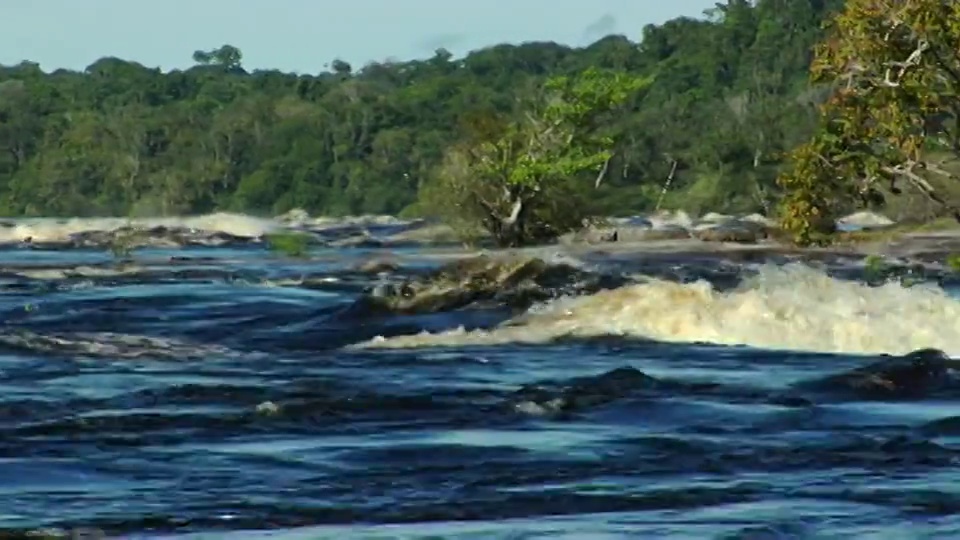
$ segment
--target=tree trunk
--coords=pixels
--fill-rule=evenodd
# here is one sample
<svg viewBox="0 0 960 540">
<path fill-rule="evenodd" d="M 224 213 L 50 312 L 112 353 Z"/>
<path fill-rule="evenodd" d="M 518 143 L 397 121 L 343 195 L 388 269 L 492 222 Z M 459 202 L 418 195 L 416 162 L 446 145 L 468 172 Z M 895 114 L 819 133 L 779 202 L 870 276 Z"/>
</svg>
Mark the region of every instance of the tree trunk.
<svg viewBox="0 0 960 540">
<path fill-rule="evenodd" d="M 531 199 L 528 193 L 517 190 L 506 193 L 511 210 L 509 215 L 503 216 L 497 207 L 477 196 L 476 200 L 486 213 L 486 217 L 483 221 L 485 227 L 498 247 L 505 248 L 519 247 L 528 244 L 534 239 L 530 237 L 527 220 L 529 204 Z"/>
<path fill-rule="evenodd" d="M 498 247 L 507 248 L 520 247 L 530 242 L 527 226 L 528 201 L 519 193 L 511 193 L 511 212 L 507 217 L 491 216 L 495 222 L 494 239 Z"/>
</svg>

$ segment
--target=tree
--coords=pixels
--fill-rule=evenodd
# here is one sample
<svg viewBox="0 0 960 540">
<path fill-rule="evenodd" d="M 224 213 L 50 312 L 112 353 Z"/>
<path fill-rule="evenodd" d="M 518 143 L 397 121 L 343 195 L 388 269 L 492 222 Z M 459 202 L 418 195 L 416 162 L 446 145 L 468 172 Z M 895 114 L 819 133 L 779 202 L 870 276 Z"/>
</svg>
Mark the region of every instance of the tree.
<svg viewBox="0 0 960 540">
<path fill-rule="evenodd" d="M 229 44 L 225 44 L 218 48 L 208 51 L 198 50 L 194 52 L 192 58 L 197 64 L 204 65 L 213 65 L 220 66 L 229 70 L 237 70 L 241 69 L 242 59 L 242 52 L 237 48 Z"/>
<path fill-rule="evenodd" d="M 902 193 L 899 183 L 906 182 L 930 200 L 951 211 L 960 221 L 960 213 L 933 185 L 937 176 L 953 181 L 960 180 L 932 157 L 946 155 L 956 161 L 960 154 L 960 3 L 940 0 L 849 0 L 841 13 L 832 21 L 830 36 L 817 47 L 811 69 L 813 84 L 831 85 L 832 94 L 821 110 L 819 129 L 810 140 L 794 151 L 790 167 L 778 179 L 786 193 L 781 206 L 782 227 L 791 232 L 798 244 L 825 242 L 839 212 L 857 205 L 883 204 L 888 196 Z"/>
<path fill-rule="evenodd" d="M 344 62 L 333 62 L 325 72 L 313 74 L 243 69 L 241 52 L 231 45 L 198 52 L 191 68 L 166 72 L 114 57 L 101 58 L 82 71 L 57 70 L 47 74 L 32 62 L 0 67 L 0 213 L 33 215 L 198 213 L 216 210 L 269 213 L 300 207 L 313 214 L 329 215 L 414 212 L 441 183 L 430 179 L 436 170 L 476 154 L 520 156 L 534 150 L 556 158 L 563 145 L 547 144 L 561 129 L 537 136 L 540 149 L 529 140 L 543 128 L 547 106 L 563 92 L 544 88 L 548 78 L 574 80 L 586 70 L 628 73 L 635 78 L 655 77 L 650 86 L 612 114 L 600 114 L 595 125 L 574 130 L 582 149 L 615 153 L 599 190 L 593 187 L 599 164 L 571 174 L 539 174 L 540 191 L 521 213 L 531 211 L 527 224 L 565 222 L 576 228 L 586 215 L 632 215 L 654 208 L 669 178 L 665 207 L 695 211 L 742 211 L 758 206 L 750 199 L 760 184 L 771 199 L 778 194 L 770 185 L 782 165 L 781 151 L 811 137 L 814 123 L 804 120 L 811 98 L 800 108 L 799 97 L 820 94 L 808 85 L 809 50 L 820 36 L 819 21 L 844 0 L 722 0 L 725 13 L 715 21 L 680 19 L 644 29 L 642 44 L 623 36 L 607 36 L 583 48 L 548 42 L 498 45 L 453 58 L 441 49 L 430 58 L 375 63 L 357 69 Z M 497 213 L 508 218 L 513 207 L 500 189 L 483 193 L 489 203 L 506 207 Z M 614 146 L 595 145 L 583 136 L 613 138 Z M 479 225 L 484 215 L 476 214 L 468 222 Z M 552 228 L 533 235 L 554 236 Z"/>
<path fill-rule="evenodd" d="M 606 129 L 610 114 L 618 109 L 639 90 L 651 83 L 649 79 L 592 68 L 573 77 L 561 76 L 549 79 L 530 105 L 519 114 L 519 118 L 506 121 L 493 121 L 474 126 L 473 136 L 451 149 L 438 173 L 434 193 L 442 214 L 453 210 L 455 216 L 475 222 L 501 246 L 516 246 L 548 240 L 584 225 L 584 219 L 589 217 L 589 205 L 578 193 L 577 180 L 581 180 L 584 173 L 591 172 L 595 177 L 594 185 L 599 188 L 613 155 L 614 141 Z"/>
</svg>

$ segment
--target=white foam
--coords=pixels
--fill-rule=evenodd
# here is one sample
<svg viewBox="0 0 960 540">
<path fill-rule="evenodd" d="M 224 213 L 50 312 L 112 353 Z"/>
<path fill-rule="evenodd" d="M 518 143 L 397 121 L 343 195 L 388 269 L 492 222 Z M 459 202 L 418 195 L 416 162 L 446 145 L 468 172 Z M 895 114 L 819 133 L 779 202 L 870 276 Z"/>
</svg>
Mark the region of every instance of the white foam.
<svg viewBox="0 0 960 540">
<path fill-rule="evenodd" d="M 656 280 L 581 297 L 559 300 L 534 310 L 491 331 L 465 331 L 461 328 L 441 333 L 381 338 L 358 344 L 357 348 L 394 348 L 440 346 L 489 345 L 512 343 L 544 343 L 560 337 L 591 337 L 614 335 L 653 339 L 668 342 L 702 342 L 726 345 L 745 345 L 759 348 L 853 354 L 902 354 L 925 347 L 939 348 L 950 354 L 960 354 L 960 302 L 937 287 L 924 285 L 906 288 L 894 282 L 877 287 L 832 278 L 819 271 L 798 263 L 784 266 L 762 265 L 758 274 L 733 291 L 718 292 L 705 282 L 686 284 Z"/>
<path fill-rule="evenodd" d="M 161 226 L 194 229 L 211 232 L 221 232 L 239 236 L 258 237 L 278 229 L 280 224 L 274 220 L 232 213 L 214 213 L 196 216 L 144 218 L 132 219 L 111 217 L 101 218 L 27 218 L 13 220 L 13 227 L 0 228 L 0 243 L 20 242 L 30 239 L 36 242 L 57 242 L 68 241 L 71 235 L 84 232 L 101 231 L 113 231 L 124 227 L 149 228 Z"/>
</svg>

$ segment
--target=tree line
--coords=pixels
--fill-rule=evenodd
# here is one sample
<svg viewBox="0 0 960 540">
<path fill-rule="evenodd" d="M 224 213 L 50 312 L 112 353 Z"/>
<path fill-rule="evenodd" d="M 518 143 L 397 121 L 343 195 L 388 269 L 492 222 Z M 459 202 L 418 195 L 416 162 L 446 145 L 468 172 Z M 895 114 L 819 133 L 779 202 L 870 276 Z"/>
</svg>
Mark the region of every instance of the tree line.
<svg viewBox="0 0 960 540">
<path fill-rule="evenodd" d="M 604 183 L 591 195 L 592 207 L 602 214 L 638 213 L 658 205 L 697 211 L 704 209 L 766 210 L 778 197 L 775 178 L 784 153 L 811 133 L 817 95 L 806 82 L 811 46 L 821 37 L 821 22 L 840 1 L 731 0 L 699 18 L 680 18 L 643 28 L 638 42 L 614 34 L 580 49 L 547 42 L 492 46 L 457 59 L 443 49 L 423 61 L 371 63 L 359 69 L 337 59 L 327 72 L 311 75 L 244 70 L 242 51 L 228 45 L 194 54 L 191 68 L 164 72 L 117 58 L 101 58 L 81 72 L 61 70 L 46 74 L 30 61 L 0 69 L 0 213 L 7 215 L 147 215 L 198 213 L 220 209 L 257 213 L 276 213 L 299 207 L 318 214 L 409 213 L 424 209 L 417 194 L 443 166 L 451 149 L 504 119 L 521 115 L 524 102 L 551 78 L 575 76 L 591 68 L 623 73 L 651 81 L 642 92 L 630 96 L 619 114 L 606 117 L 605 134 L 615 142 Z"/>
<path fill-rule="evenodd" d="M 8 215 L 172 215 L 225 210 L 274 215 L 297 207 L 325 215 L 366 214 L 437 215 L 462 226 L 464 234 L 483 231 L 505 245 L 544 241 L 588 223 L 596 216 L 634 214 L 659 208 L 705 211 L 758 212 L 777 217 L 798 243 L 818 242 L 831 232 L 836 215 L 859 206 L 884 206 L 906 186 L 939 209 L 957 213 L 942 182 L 957 179 L 960 138 L 960 3 L 933 0 L 726 0 L 697 18 L 683 17 L 643 28 L 637 41 L 613 34 L 580 49 L 547 42 L 492 46 L 458 58 L 441 48 L 430 58 L 406 62 L 375 62 L 359 68 L 335 59 L 326 72 L 310 75 L 244 69 L 242 52 L 231 45 L 195 52 L 191 68 L 166 72 L 116 58 L 102 58 L 81 72 L 61 70 L 46 74 L 31 62 L 0 68 L 0 213 Z"/>
</svg>

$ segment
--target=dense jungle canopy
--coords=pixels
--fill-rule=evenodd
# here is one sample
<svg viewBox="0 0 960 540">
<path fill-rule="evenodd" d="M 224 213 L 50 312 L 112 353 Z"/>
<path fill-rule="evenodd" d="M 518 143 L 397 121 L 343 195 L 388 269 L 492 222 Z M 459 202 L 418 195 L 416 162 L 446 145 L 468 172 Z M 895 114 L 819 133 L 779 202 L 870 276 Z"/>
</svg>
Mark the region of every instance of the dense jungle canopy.
<svg viewBox="0 0 960 540">
<path fill-rule="evenodd" d="M 334 59 L 328 72 L 311 75 L 244 70 L 240 50 L 228 45 L 194 54 L 194 67 L 169 73 L 113 57 L 100 59 L 81 72 L 61 70 L 47 74 L 32 62 L 0 68 L 0 213 L 7 215 L 159 215 L 229 210 L 273 214 L 299 207 L 316 214 L 407 213 L 426 210 L 417 203 L 419 186 L 438 169 L 449 147 L 483 124 L 483 118 L 517 114 L 517 97 L 550 77 L 572 75 L 593 68 L 619 70 L 652 81 L 606 128 L 618 143 L 605 183 L 592 195 L 599 209 L 610 214 L 632 214 L 659 206 L 689 210 L 768 211 L 778 198 L 777 176 L 787 152 L 811 136 L 824 90 L 810 84 L 811 47 L 823 37 L 822 20 L 843 6 L 843 0 L 729 0 L 698 18 L 680 18 L 640 29 L 630 38 L 613 34 L 581 49 L 545 42 L 494 46 L 457 58 L 441 48 L 430 59 L 352 66 Z"/>
</svg>

